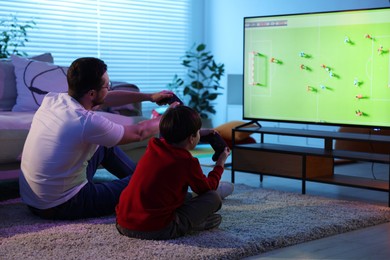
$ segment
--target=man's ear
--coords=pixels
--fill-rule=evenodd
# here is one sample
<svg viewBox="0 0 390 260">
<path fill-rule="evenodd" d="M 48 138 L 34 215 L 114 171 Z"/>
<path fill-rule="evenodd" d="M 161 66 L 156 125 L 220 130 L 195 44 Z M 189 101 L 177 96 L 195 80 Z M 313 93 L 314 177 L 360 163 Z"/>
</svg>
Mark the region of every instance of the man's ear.
<svg viewBox="0 0 390 260">
<path fill-rule="evenodd" d="M 90 90 L 87 92 L 89 97 L 94 97 L 96 93 L 96 91 L 94 90 Z"/>
</svg>

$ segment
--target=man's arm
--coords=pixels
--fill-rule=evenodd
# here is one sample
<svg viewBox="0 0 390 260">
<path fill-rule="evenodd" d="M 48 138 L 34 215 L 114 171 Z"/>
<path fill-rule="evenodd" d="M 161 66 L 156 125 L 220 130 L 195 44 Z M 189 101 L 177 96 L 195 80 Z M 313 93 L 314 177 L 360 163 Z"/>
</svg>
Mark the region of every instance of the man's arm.
<svg viewBox="0 0 390 260">
<path fill-rule="evenodd" d="M 119 145 L 128 143 L 141 141 L 153 136 L 157 135 L 159 132 L 159 126 L 160 120 L 162 116 L 158 116 L 158 117 L 151 119 L 142 121 L 134 125 L 124 125 L 124 134 L 122 138 L 118 143 Z M 181 104 L 178 102 L 174 102 L 169 106 L 168 110 L 170 108 L 172 108 L 177 106 Z"/>
<path fill-rule="evenodd" d="M 124 125 L 124 134 L 122 138 L 119 142 L 118 144 L 125 144 L 133 142 L 138 142 L 144 140 L 148 138 L 156 135 L 159 131 L 159 127 L 160 117 L 152 119 L 142 121 L 134 125 Z"/>
<path fill-rule="evenodd" d="M 165 105 L 161 103 L 159 103 L 161 100 L 172 97 L 173 93 L 169 91 L 163 91 L 155 93 L 145 93 L 128 91 L 118 90 L 116 91 L 110 91 L 108 92 L 103 105 L 106 106 L 112 107 L 113 106 L 120 106 L 132 103 L 136 103 L 146 101 L 150 101 L 156 103 L 160 105 Z"/>
</svg>

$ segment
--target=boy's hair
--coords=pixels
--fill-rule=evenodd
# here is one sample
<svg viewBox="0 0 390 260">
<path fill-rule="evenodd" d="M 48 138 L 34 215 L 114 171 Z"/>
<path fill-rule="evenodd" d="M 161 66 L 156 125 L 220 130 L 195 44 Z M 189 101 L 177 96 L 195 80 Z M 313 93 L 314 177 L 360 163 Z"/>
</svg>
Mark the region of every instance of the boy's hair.
<svg viewBox="0 0 390 260">
<path fill-rule="evenodd" d="M 201 119 L 199 115 L 196 111 L 191 108 L 187 106 L 177 106 L 173 108 L 168 108 L 166 112 L 162 116 L 159 126 L 160 134 L 168 143 L 178 143 L 184 140 L 192 135 L 196 134 L 202 125 Z"/>
<path fill-rule="evenodd" d="M 79 99 L 90 90 L 95 90 L 99 91 L 102 87 L 104 85 L 104 81 L 102 79 L 103 74 L 107 71 L 107 65 L 101 60 L 97 58 L 89 57 L 83 57 L 85 58 L 80 58 L 73 61 L 67 72 L 68 94 L 77 100 Z"/>
</svg>

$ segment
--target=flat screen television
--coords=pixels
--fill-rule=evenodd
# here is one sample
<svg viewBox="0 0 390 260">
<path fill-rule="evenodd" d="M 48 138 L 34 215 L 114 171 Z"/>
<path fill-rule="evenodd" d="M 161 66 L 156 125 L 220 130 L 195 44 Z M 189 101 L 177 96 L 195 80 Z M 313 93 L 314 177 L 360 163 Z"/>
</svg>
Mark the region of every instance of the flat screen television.
<svg viewBox="0 0 390 260">
<path fill-rule="evenodd" d="M 272 121 L 298 123 L 353 126 L 390 129 L 390 8 L 377 8 L 373 9 L 309 13 L 251 17 L 244 17 L 243 119 L 255 121 Z"/>
</svg>

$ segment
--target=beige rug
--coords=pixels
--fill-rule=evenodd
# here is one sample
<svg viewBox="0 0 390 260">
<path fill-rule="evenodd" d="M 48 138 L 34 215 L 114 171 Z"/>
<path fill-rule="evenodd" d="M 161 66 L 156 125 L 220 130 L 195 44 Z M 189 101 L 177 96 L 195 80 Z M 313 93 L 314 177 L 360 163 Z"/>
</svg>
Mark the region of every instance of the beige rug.
<svg viewBox="0 0 390 260">
<path fill-rule="evenodd" d="M 226 199 L 220 212 L 224 218 L 220 228 L 210 231 L 194 233 L 180 239 L 165 241 L 147 241 L 129 238 L 119 235 L 114 226 L 115 220 L 114 216 L 76 221 L 52 221 L 42 220 L 32 215 L 21 202 L 17 199 L 0 202 L 0 259 L 237 259 L 258 254 L 275 249 L 370 226 L 390 221 L 390 208 L 355 202 L 328 199 L 319 197 L 255 188 L 243 185 L 236 185 L 235 193 Z"/>
</svg>

